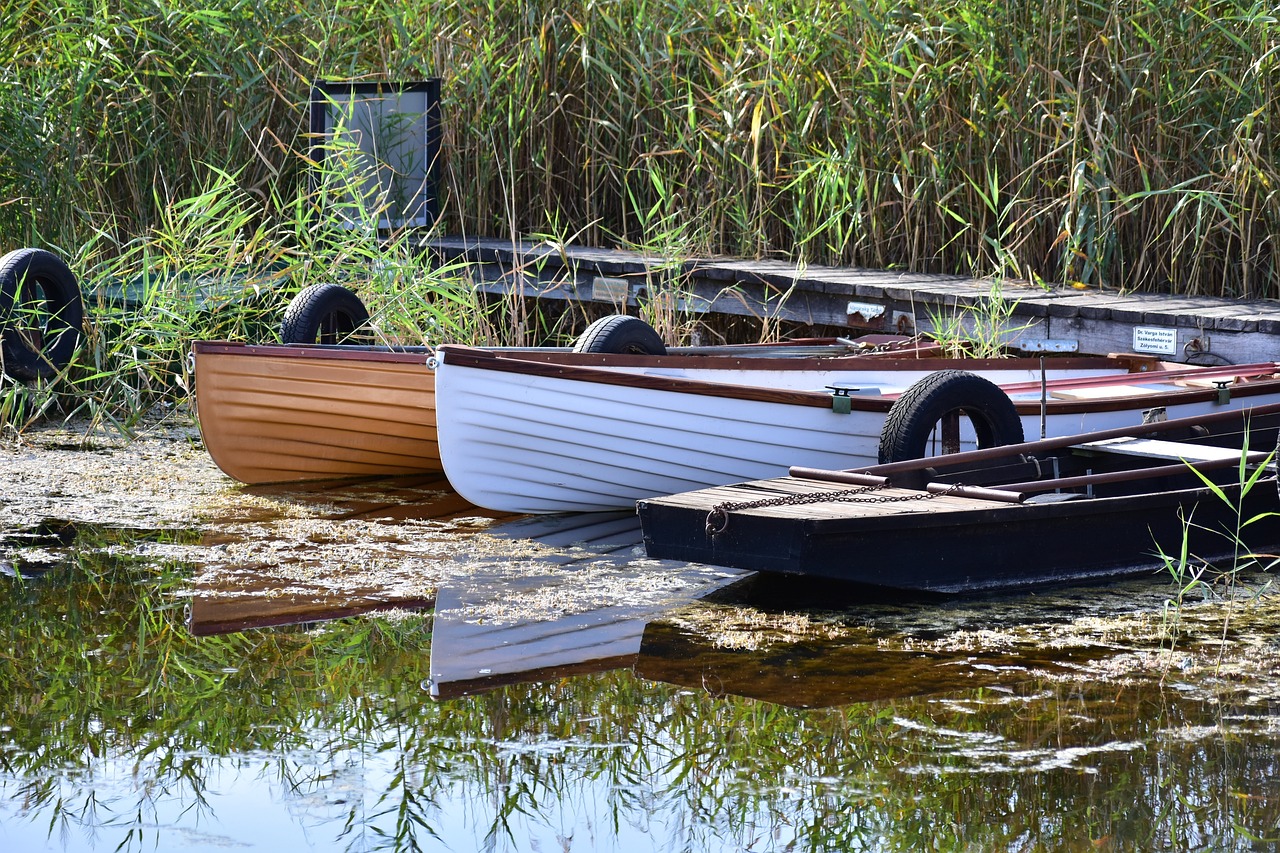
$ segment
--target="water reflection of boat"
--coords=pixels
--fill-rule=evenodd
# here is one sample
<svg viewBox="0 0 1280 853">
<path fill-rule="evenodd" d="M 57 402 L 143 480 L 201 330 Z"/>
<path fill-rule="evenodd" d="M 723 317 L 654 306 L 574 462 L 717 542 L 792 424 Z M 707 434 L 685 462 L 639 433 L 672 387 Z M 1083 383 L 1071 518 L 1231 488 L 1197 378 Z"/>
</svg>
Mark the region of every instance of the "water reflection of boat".
<svg viewBox="0 0 1280 853">
<path fill-rule="evenodd" d="M 821 708 L 934 694 L 957 689 L 978 689 L 1025 678 L 1025 661 L 1012 657 L 1006 660 L 988 655 L 978 659 L 968 650 L 889 649 L 863 638 L 842 641 L 802 640 L 765 644 L 757 648 L 727 645 L 672 621 L 656 621 L 647 625 L 633 667 L 637 676 L 719 695 L 734 695 L 795 708 Z"/>
<path fill-rule="evenodd" d="M 492 534 L 552 547 L 529 556 L 546 564 L 548 571 L 504 571 L 500 565 L 489 571 L 475 572 L 438 589 L 433 622 L 431 668 L 433 698 L 444 699 L 490 690 L 505 684 L 551 679 L 632 666 L 648 621 L 739 580 L 750 573 L 676 564 L 639 566 L 633 564 L 640 547 L 640 528 L 634 513 L 592 513 L 522 519 L 496 528 Z"/>
<path fill-rule="evenodd" d="M 829 707 L 990 686 L 1024 678 L 1030 660 L 1018 653 L 975 655 L 971 649 L 886 648 L 863 632 L 847 631 L 837 637 L 808 636 L 768 639 L 769 632 L 756 626 L 751 643 L 739 644 L 721 635 L 722 624 L 691 625 L 670 616 L 674 610 L 687 616 L 692 608 L 651 609 L 610 607 L 562 618 L 526 621 L 513 625 L 461 627 L 455 620 L 437 621 L 432 639 L 432 696 L 442 700 L 481 693 L 514 684 L 552 681 L 574 676 L 631 668 L 637 676 L 716 695 L 734 695 L 797 708 Z M 723 594 L 714 586 L 698 590 L 696 597 Z M 715 610 L 705 610 L 704 619 L 716 619 Z M 1035 658 L 1036 665 L 1050 662 Z"/>
<path fill-rule="evenodd" d="M 680 367 L 622 370 L 548 363 L 465 347 L 443 346 L 435 362 L 440 452 L 446 474 L 459 493 L 477 505 L 523 513 L 600 510 L 630 506 L 638 499 L 784 474 L 792 464 L 835 469 L 930 454 L 935 433 L 946 451 L 1021 441 L 1025 435 L 1060 435 L 1141 422 L 1145 411 L 1162 406 L 1173 416 L 1280 399 L 1280 379 L 1274 379 L 1275 363 L 1212 369 L 1169 364 L 1143 373 L 1150 362 L 1122 366 L 1122 362 L 1050 360 L 1046 371 L 1032 360 L 892 362 L 880 364 L 722 364 L 718 370 Z"/>
<path fill-rule="evenodd" d="M 434 570 L 443 582 L 398 584 L 396 572 L 277 573 L 274 566 L 248 567 L 239 562 L 231 572 L 203 572 L 197 576 L 188 609 L 188 628 L 195 635 L 206 635 L 330 620 L 397 609 L 434 609 L 434 634 L 448 651 L 432 657 L 432 666 L 449 692 L 468 692 L 458 682 L 489 682 L 511 669 L 511 664 L 492 662 L 489 646 L 562 674 L 567 669 L 599 669 L 601 659 L 634 657 L 645 620 L 751 573 L 734 570 L 659 564 L 644 558 L 639 522 L 633 512 L 506 518 L 463 502 L 439 476 L 390 479 L 371 483 L 253 486 L 245 491 L 295 505 L 289 514 L 316 514 L 329 520 L 428 521 L 464 525 L 451 531 L 451 537 L 483 537 L 488 541 L 464 557 L 450 553 Z M 617 629 L 618 622 L 641 617 L 638 627 Z M 380 555 L 393 546 L 386 541 L 377 547 Z M 532 637 L 545 629 L 534 650 Z"/>
<path fill-rule="evenodd" d="M 842 471 L 792 469 L 792 476 L 640 501 L 639 510 L 649 556 L 812 576 L 883 588 L 951 593 L 1089 580 L 1150 572 L 1164 565 L 1157 548 L 1177 558 L 1181 550 L 1209 563 L 1280 545 L 1280 517 L 1274 464 L 1262 465 L 1275 445 L 1280 404 L 1274 404 L 953 455 Z"/>
<path fill-rule="evenodd" d="M 205 446 L 217 465 L 231 477 L 250 484 L 440 473 L 441 467 L 436 439 L 436 397 L 433 374 L 426 366 L 434 351 L 431 347 L 396 347 L 250 344 L 204 341 L 193 344 L 197 413 Z M 550 348 L 519 351 L 525 359 L 553 363 L 659 369 L 721 357 L 784 358 L 815 357 L 819 354 L 865 356 L 880 346 L 900 348 L 894 351 L 931 353 L 935 351 L 895 336 L 880 336 L 868 344 L 816 339 L 779 344 L 696 348 L 671 348 L 667 356 L 617 355 Z"/>
</svg>

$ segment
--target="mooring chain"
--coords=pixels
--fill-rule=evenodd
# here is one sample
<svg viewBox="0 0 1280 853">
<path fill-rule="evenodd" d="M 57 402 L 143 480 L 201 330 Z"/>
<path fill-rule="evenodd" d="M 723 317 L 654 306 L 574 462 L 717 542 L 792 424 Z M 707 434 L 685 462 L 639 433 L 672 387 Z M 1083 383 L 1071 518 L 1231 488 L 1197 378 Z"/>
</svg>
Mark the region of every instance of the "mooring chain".
<svg viewBox="0 0 1280 853">
<path fill-rule="evenodd" d="M 814 492 L 759 499 L 749 501 L 725 502 L 716 505 L 707 513 L 706 530 L 710 536 L 717 536 L 727 529 L 730 511 L 777 506 L 801 505 L 839 501 L 843 502 L 886 503 L 932 499 L 952 494 L 964 488 L 963 484 L 958 483 L 938 492 L 914 492 L 904 495 L 869 495 L 890 485 L 885 482 L 866 486 L 831 492 Z"/>
</svg>

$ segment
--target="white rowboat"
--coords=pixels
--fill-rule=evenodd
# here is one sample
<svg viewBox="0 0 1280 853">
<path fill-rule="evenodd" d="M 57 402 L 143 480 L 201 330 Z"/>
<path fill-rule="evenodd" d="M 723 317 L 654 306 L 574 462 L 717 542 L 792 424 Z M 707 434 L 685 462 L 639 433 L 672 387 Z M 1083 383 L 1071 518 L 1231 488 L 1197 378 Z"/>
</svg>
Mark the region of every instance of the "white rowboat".
<svg viewBox="0 0 1280 853">
<path fill-rule="evenodd" d="M 1048 360 L 1051 369 L 1042 375 L 1040 361 L 1018 359 L 951 362 L 941 359 L 842 364 L 837 360 L 724 360 L 713 366 L 652 361 L 633 367 L 583 367 L 548 363 L 445 344 L 430 363 L 435 372 L 439 450 L 446 477 L 463 498 L 486 508 L 523 513 L 600 510 L 631 507 L 637 499 L 784 475 L 791 466 L 839 469 L 876 464 L 886 420 L 899 397 L 939 370 L 961 368 L 1006 388 L 1022 434 L 980 441 L 981 418 L 961 426 L 957 450 L 1018 441 L 1043 435 L 1057 436 L 1138 423 L 1160 408 L 1173 417 L 1280 400 L 1276 364 L 1207 369 L 1113 358 Z M 947 401 L 945 409 L 969 408 L 967 401 Z"/>
</svg>

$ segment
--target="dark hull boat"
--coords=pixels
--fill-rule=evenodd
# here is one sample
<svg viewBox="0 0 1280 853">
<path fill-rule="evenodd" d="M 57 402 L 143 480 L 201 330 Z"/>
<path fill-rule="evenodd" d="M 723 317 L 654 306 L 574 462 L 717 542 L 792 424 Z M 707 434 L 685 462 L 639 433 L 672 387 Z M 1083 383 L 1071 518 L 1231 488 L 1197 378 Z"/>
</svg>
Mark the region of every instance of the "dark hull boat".
<svg viewBox="0 0 1280 853">
<path fill-rule="evenodd" d="M 1280 406 L 1270 406 L 846 471 L 791 470 L 791 477 L 757 481 L 638 502 L 647 553 L 652 557 L 818 577 L 895 590 L 953 593 L 1016 588 L 1152 573 L 1184 553 L 1197 564 L 1231 561 L 1251 550 L 1264 553 L 1280 547 L 1280 505 L 1271 455 L 1280 422 Z"/>
</svg>

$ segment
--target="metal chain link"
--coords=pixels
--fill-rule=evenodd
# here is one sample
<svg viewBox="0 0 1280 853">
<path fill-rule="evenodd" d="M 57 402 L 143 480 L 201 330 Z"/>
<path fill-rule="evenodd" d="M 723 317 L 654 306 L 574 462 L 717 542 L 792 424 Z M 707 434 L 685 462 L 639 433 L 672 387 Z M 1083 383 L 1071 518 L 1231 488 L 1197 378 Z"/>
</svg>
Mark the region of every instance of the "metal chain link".
<svg viewBox="0 0 1280 853">
<path fill-rule="evenodd" d="M 914 492 L 904 495 L 888 495 L 870 496 L 869 493 L 887 488 L 888 482 L 856 488 L 829 492 L 814 492 L 759 499 L 750 501 L 724 502 L 716 505 L 708 512 L 705 525 L 707 533 L 713 537 L 721 534 L 727 529 L 730 511 L 777 506 L 802 505 L 831 502 L 889 503 L 932 499 L 952 494 L 965 487 L 958 483 L 940 492 Z"/>
</svg>

